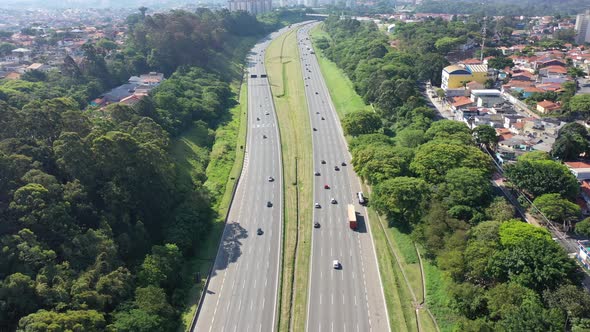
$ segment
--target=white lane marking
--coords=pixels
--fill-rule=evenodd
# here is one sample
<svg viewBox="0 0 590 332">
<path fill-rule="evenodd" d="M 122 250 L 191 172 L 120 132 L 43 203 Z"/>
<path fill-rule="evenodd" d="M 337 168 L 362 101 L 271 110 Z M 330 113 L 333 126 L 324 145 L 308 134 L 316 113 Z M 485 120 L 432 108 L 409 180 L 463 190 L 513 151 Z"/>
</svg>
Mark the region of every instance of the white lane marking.
<svg viewBox="0 0 590 332">
<path fill-rule="evenodd" d="M 319 303 L 321 306 L 322 302 L 322 295 L 320 292 L 319 299 Z"/>
</svg>

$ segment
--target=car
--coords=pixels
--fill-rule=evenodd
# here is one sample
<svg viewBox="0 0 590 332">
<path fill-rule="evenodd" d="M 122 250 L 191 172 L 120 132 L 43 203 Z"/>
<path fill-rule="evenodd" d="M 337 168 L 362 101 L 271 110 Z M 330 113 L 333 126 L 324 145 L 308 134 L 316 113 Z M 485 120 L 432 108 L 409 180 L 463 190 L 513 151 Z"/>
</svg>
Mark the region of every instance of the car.
<svg viewBox="0 0 590 332">
<path fill-rule="evenodd" d="M 270 113 L 268 112 L 266 112 L 265 115 L 270 115 Z"/>
<path fill-rule="evenodd" d="M 256 119 L 258 122 L 260 120 L 258 116 Z"/>
<path fill-rule="evenodd" d="M 315 113 L 319 115 L 321 113 L 319 111 L 315 111 L 317 112 Z"/>
<path fill-rule="evenodd" d="M 313 174 L 316 176 L 320 176 L 320 172 L 318 171 L 317 171 Z"/>
<path fill-rule="evenodd" d="M 333 263 L 333 268 L 336 269 L 341 269 L 341 264 L 338 260 L 334 260 Z"/>
<path fill-rule="evenodd" d="M 257 235 L 262 235 L 263 233 L 262 229 L 260 228 L 258 228 L 257 231 Z"/>
<path fill-rule="evenodd" d="M 272 207 L 273 205 L 271 201 L 267 201 L 267 207 Z"/>
<path fill-rule="evenodd" d="M 314 206 L 316 207 L 314 208 L 321 208 L 321 205 L 320 204 L 316 202 Z"/>
<path fill-rule="evenodd" d="M 269 182 L 273 182 L 274 180 L 275 179 L 271 176 L 269 176 L 268 179 Z"/>
<path fill-rule="evenodd" d="M 263 134 L 263 139 L 266 139 L 267 137 L 267 136 Z"/>
<path fill-rule="evenodd" d="M 325 184 L 324 187 L 324 189 L 330 189 L 330 186 L 327 184 Z"/>
<path fill-rule="evenodd" d="M 342 161 L 341 164 L 341 166 L 346 166 L 347 165 L 346 162 Z"/>
<path fill-rule="evenodd" d="M 315 94 L 318 95 L 319 94 L 316 90 Z"/>
<path fill-rule="evenodd" d="M 337 171 L 341 170 L 340 169 L 338 166 L 334 166 L 334 170 Z"/>
<path fill-rule="evenodd" d="M 325 120 L 325 118 L 323 117 L 321 117 L 321 120 Z"/>
<path fill-rule="evenodd" d="M 326 161 L 325 160 L 321 160 L 321 164 L 326 164 Z"/>
<path fill-rule="evenodd" d="M 337 204 L 337 200 L 335 198 L 331 198 L 331 202 L 330 200 L 331 204 Z"/>
<path fill-rule="evenodd" d="M 317 127 L 316 129 L 314 126 L 313 131 L 317 131 Z"/>
<path fill-rule="evenodd" d="M 316 223 L 315 221 L 313 227 L 316 228 L 320 228 L 320 226 L 319 222 L 316 221 Z"/>
</svg>

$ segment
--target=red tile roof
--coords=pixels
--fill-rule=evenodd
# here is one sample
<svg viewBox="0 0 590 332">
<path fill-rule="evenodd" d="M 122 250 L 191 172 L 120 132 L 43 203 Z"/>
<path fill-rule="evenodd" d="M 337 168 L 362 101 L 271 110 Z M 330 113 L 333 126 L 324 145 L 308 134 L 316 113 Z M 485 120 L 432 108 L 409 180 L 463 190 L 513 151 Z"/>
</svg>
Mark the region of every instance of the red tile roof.
<svg viewBox="0 0 590 332">
<path fill-rule="evenodd" d="M 588 168 L 590 168 L 590 163 L 584 162 L 564 162 L 567 166 L 573 169 Z M 587 184 L 589 187 L 590 189 L 590 184 Z M 584 182 L 586 182 L 585 180 Z"/>
</svg>

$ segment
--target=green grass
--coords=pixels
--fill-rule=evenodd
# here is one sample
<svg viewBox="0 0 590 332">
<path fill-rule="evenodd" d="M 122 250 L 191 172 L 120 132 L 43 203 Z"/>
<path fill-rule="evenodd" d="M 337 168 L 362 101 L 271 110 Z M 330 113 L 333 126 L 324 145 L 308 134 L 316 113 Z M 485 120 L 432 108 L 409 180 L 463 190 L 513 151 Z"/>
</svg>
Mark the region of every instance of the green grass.
<svg viewBox="0 0 590 332">
<path fill-rule="evenodd" d="M 223 231 L 225 218 L 230 204 L 235 184 L 242 168 L 244 151 L 238 147 L 245 144 L 247 125 L 246 117 L 247 111 L 247 85 L 244 81 L 240 90 L 239 103 L 230 110 L 231 120 L 219 127 L 216 131 L 216 138 L 210 153 L 207 158 L 209 162 L 208 167 L 204 169 L 207 150 L 198 145 L 206 145 L 208 138 L 207 128 L 196 126 L 173 142 L 172 147 L 172 154 L 182 174 L 193 177 L 197 175 L 196 171 L 205 172 L 207 179 L 204 185 L 212 191 L 214 202 L 214 209 L 218 216 L 213 222 L 212 228 L 207 237 L 203 240 L 195 251 L 195 256 L 186 262 L 182 273 L 186 280 L 192 280 L 198 271 L 201 275 L 201 280 L 193 284 L 186 294 L 187 304 L 182 313 L 182 320 L 179 331 L 186 331 L 189 327 L 194 314 L 209 271 L 214 261 L 221 235 Z M 233 86 L 234 91 L 237 91 L 237 87 Z"/>
<path fill-rule="evenodd" d="M 360 96 L 354 90 L 353 84 L 343 71 L 333 62 L 323 56 L 321 49 L 315 45 L 314 39 L 323 37 L 329 40 L 330 36 L 326 32 L 321 29 L 322 25 L 318 25 L 311 30 L 312 41 L 314 44 L 314 49 L 318 56 L 318 61 L 324 78 L 337 112 L 341 118 L 348 113 L 361 110 L 373 110 L 370 106 L 366 105 Z"/>
<path fill-rule="evenodd" d="M 369 208 L 369 221 L 371 225 L 371 231 L 376 251 L 384 294 L 389 316 L 389 323 L 392 331 L 417 331 L 414 309 L 412 305 L 412 297 L 407 287 L 395 258 L 388 247 L 386 234 L 380 224 L 379 218 L 373 208 Z"/>
<path fill-rule="evenodd" d="M 266 64 L 279 124 L 283 165 L 284 196 L 283 262 L 281 279 L 279 319 L 279 331 L 303 331 L 305 327 L 311 244 L 312 193 L 313 177 L 311 128 L 304 90 L 304 86 L 295 31 L 291 31 L 272 42 L 266 52 Z"/>
<path fill-rule="evenodd" d="M 459 318 L 450 308 L 450 299 L 448 293 L 447 288 L 452 282 L 443 272 L 427 260 L 423 260 L 426 279 L 427 298 L 426 303 L 436 319 L 441 331 L 454 331 L 456 323 Z"/>
</svg>

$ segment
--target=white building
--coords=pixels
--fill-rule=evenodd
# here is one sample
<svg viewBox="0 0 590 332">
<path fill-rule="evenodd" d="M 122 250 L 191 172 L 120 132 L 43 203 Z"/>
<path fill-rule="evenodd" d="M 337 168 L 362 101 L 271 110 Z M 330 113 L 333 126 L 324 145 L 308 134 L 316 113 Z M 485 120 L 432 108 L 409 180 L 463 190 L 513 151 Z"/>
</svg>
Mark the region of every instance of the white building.
<svg viewBox="0 0 590 332">
<path fill-rule="evenodd" d="M 255 15 L 264 13 L 272 11 L 272 0 L 229 0 L 229 11 L 237 11 L 241 10 Z"/>
<path fill-rule="evenodd" d="M 576 34 L 576 42 L 579 44 L 590 43 L 590 10 L 588 10 L 582 14 L 578 14 L 576 18 L 575 28 Z"/>
</svg>

